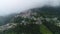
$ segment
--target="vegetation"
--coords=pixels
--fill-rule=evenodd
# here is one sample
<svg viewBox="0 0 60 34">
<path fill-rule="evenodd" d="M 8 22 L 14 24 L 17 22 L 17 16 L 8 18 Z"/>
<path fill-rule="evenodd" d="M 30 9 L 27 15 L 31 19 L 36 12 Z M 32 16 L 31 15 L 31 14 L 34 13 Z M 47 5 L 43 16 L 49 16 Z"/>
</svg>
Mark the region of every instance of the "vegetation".
<svg viewBox="0 0 60 34">
<path fill-rule="evenodd" d="M 17 26 L 15 28 L 12 28 L 4 31 L 4 30 L 2 34 L 60 34 L 60 27 L 59 26 L 55 25 L 60 22 L 60 16 L 59 16 L 59 12 L 60 11 L 59 8 L 53 8 L 53 7 L 42 7 L 42 8 L 31 9 L 32 12 L 29 18 L 26 17 L 25 19 L 24 17 L 21 16 L 16 17 L 12 21 L 9 21 L 13 23 L 18 23 Z M 38 17 L 42 21 L 42 24 L 36 24 L 36 22 L 38 22 Z M 52 19 L 56 17 L 59 19 L 55 20 L 55 19 Z M 34 14 L 34 13 L 37 13 L 37 14 Z M 56 12 L 58 10 L 58 12 Z M 46 18 L 48 18 L 47 20 Z M 32 13 L 33 13 L 33 14 Z M 41 18 L 42 17 L 42 18 Z M 10 19 L 9 20 L 10 20 Z M 39 22 L 40 23 L 40 22 Z"/>
<path fill-rule="evenodd" d="M 53 34 L 46 26 L 42 24 L 41 26 L 40 24 L 40 32 L 43 34 Z"/>
</svg>

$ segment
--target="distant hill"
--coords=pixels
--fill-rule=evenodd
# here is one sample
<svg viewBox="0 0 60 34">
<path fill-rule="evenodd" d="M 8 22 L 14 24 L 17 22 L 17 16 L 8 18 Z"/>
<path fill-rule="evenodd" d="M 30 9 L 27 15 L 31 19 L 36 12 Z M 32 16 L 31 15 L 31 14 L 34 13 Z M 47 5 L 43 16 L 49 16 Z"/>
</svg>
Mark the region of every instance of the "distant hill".
<svg viewBox="0 0 60 34">
<path fill-rule="evenodd" d="M 43 13 L 47 13 L 47 14 L 59 16 L 60 14 L 60 7 L 55 7 L 45 6 L 41 8 L 36 8 L 31 10 L 36 11 L 38 11 Z"/>
<path fill-rule="evenodd" d="M 16 14 L 9 14 L 11 15 L 1 16 L 0 17 L 0 25 L 4 25 L 10 22 L 11 19 L 14 18 L 15 15 L 18 15 Z"/>
</svg>

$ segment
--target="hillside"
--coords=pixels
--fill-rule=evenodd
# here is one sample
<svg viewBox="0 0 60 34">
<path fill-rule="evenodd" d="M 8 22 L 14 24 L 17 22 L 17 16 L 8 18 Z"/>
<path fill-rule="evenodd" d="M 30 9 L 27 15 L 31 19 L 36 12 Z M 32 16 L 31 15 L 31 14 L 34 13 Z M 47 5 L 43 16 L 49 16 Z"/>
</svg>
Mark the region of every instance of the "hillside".
<svg viewBox="0 0 60 34">
<path fill-rule="evenodd" d="M 60 33 L 60 20 L 59 19 L 60 18 L 58 14 L 59 14 L 59 9 L 58 8 L 53 8 L 53 7 L 42 7 L 42 8 L 35 8 L 35 9 L 31 9 L 24 12 L 22 12 L 14 16 L 13 18 L 11 18 L 11 20 L 9 21 L 9 23 L 6 24 L 6 25 L 2 25 L 2 26 L 0 26 L 0 30 L 2 34 L 59 34 Z M 56 14 L 57 11 L 57 14 Z M 52 11 L 50 12 L 50 11 Z M 54 9 L 54 10 L 53 10 Z M 55 10 L 56 10 L 56 11 Z M 58 10 L 58 11 L 57 10 Z M 53 12 L 52 12 L 53 11 Z"/>
</svg>

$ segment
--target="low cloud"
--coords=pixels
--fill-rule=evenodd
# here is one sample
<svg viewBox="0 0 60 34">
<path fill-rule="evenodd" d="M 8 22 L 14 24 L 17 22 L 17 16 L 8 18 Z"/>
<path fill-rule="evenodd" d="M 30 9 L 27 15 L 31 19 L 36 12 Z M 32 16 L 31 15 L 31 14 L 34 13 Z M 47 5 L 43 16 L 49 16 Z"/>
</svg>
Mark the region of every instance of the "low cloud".
<svg viewBox="0 0 60 34">
<path fill-rule="evenodd" d="M 50 6 L 54 6 L 52 7 L 60 6 L 60 0 L 0 0 L 0 15 L 2 16 L 3 15 L 7 15 L 12 13 L 21 12 L 21 11 L 33 8 L 47 6 L 45 5 Z"/>
</svg>

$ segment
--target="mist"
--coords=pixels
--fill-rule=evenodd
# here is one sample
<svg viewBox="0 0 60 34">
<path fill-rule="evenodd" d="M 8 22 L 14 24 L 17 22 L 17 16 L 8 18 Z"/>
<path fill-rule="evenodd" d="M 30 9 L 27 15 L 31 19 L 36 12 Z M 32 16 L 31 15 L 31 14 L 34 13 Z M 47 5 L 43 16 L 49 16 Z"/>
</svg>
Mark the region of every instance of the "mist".
<svg viewBox="0 0 60 34">
<path fill-rule="evenodd" d="M 55 7 L 60 6 L 60 0 L 0 0 L 0 16 L 8 15 L 9 14 L 14 13 L 18 13 L 23 11 L 26 10 L 33 8 L 41 7 L 46 6 L 50 6 Z"/>
</svg>

